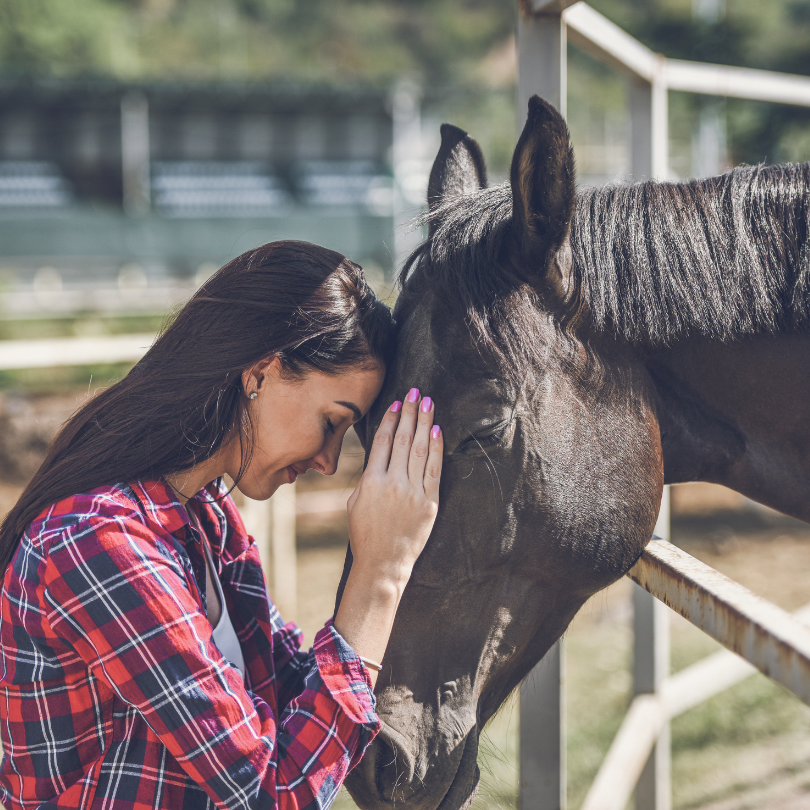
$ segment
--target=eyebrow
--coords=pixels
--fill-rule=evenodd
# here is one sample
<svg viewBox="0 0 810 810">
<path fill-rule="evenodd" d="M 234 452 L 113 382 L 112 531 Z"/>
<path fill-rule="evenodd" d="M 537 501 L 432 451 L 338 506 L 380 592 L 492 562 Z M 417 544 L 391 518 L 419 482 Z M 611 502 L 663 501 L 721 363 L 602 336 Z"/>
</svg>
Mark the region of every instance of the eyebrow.
<svg viewBox="0 0 810 810">
<path fill-rule="evenodd" d="M 342 406 L 352 411 L 354 417 L 353 421 L 355 422 L 359 421 L 362 417 L 360 410 L 355 404 L 351 402 L 341 401 L 334 401 L 334 403 Z"/>
</svg>

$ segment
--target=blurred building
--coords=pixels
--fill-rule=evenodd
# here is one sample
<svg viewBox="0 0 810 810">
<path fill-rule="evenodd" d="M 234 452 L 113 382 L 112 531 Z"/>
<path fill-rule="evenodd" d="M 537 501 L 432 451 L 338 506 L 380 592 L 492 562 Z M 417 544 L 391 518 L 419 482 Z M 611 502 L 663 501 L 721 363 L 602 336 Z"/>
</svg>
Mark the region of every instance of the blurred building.
<svg viewBox="0 0 810 810">
<path fill-rule="evenodd" d="M 392 169 L 395 108 L 389 93 L 369 89 L 341 90 L 252 84 L 238 85 L 165 84 L 132 86 L 101 81 L 5 80 L 0 83 L 0 283 L 6 316 L 43 306 L 50 309 L 107 308 L 117 305 L 164 309 L 167 285 L 187 289 L 229 258 L 257 244 L 281 238 L 304 239 L 329 246 L 388 275 L 393 270 L 395 198 Z"/>
</svg>

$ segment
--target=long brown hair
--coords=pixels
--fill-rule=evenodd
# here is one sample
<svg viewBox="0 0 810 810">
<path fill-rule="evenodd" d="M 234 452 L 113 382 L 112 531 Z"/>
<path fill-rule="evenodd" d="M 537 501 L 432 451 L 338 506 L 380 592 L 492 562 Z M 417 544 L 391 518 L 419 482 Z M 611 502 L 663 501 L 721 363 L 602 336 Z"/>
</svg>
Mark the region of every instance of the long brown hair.
<svg viewBox="0 0 810 810">
<path fill-rule="evenodd" d="M 366 282 L 360 267 L 336 252 L 304 242 L 280 241 L 246 252 L 223 267 L 200 288 L 125 378 L 96 395 L 69 419 L 51 445 L 44 461 L 0 527 L 0 573 L 6 569 L 27 526 L 47 507 L 63 498 L 109 484 L 162 477 L 186 469 L 212 456 L 228 436 L 238 433 L 242 447 L 242 472 L 250 459 L 250 426 L 241 372 L 263 359 L 278 355 L 289 374 L 301 375 L 312 369 L 333 374 L 345 369 L 388 363 L 393 341 L 393 324 L 389 308 L 377 299 Z"/>
</svg>

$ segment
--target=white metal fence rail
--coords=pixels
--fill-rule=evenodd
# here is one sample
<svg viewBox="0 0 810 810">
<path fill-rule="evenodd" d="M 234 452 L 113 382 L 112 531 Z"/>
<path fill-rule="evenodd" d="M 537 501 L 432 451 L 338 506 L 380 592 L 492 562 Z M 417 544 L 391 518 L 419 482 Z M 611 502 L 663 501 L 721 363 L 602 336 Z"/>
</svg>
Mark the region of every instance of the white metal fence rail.
<svg viewBox="0 0 810 810">
<path fill-rule="evenodd" d="M 74 366 L 136 362 L 144 355 L 155 339 L 154 334 L 125 334 L 100 337 L 87 337 L 0 341 L 0 370 L 17 370 L 33 368 L 51 368 L 63 366 Z"/>
<path fill-rule="evenodd" d="M 667 810 L 671 808 L 669 718 L 734 683 L 752 670 L 737 658 L 713 657 L 670 679 L 667 605 L 684 607 L 684 615 L 705 629 L 714 625 L 716 638 L 760 666 L 763 654 L 770 657 L 764 672 L 789 679 L 802 698 L 810 688 L 810 672 L 804 664 L 806 629 L 773 606 L 765 607 L 751 595 L 741 599 L 736 614 L 723 601 L 727 588 L 741 588 L 725 582 L 717 593 L 712 586 L 720 575 L 701 572 L 703 586 L 686 587 L 701 565 L 667 545 L 650 545 L 631 576 L 651 591 L 634 588 L 634 702 L 586 800 L 585 810 L 623 810 L 635 786 L 636 810 Z M 668 59 L 652 51 L 583 2 L 569 0 L 518 0 L 518 130 L 522 129 L 529 97 L 536 93 L 549 100 L 566 116 L 567 74 L 567 49 L 569 41 L 628 78 L 631 140 L 631 176 L 636 179 L 668 177 L 668 94 L 670 90 L 806 106 L 810 106 L 810 78 L 757 70 Z M 565 761 L 564 650 L 558 643 L 533 671 L 521 689 L 520 810 L 561 810 L 566 807 Z M 669 502 L 666 490 L 656 533 L 663 538 L 669 538 Z M 708 617 L 723 615 L 733 620 L 734 634 L 726 636 Z M 676 595 L 689 592 L 688 602 L 679 602 Z M 788 638 L 778 634 L 790 627 Z M 706 685 L 703 678 L 717 679 Z"/>
<path fill-rule="evenodd" d="M 715 655 L 670 678 L 667 604 L 810 703 L 810 628 L 666 543 L 652 543 L 629 575 L 644 588 L 634 589 L 634 701 L 584 804 L 585 810 L 623 810 L 635 786 L 637 810 L 670 810 L 669 719 L 749 675 L 754 669 L 731 653 Z M 569 40 L 630 79 L 631 174 L 635 179 L 668 177 L 668 90 L 810 106 L 810 78 L 667 59 L 649 49 L 586 5 L 565 0 L 519 0 L 518 31 L 518 91 L 519 129 L 523 122 L 529 97 L 536 92 L 566 114 L 567 46 Z M 521 688 L 520 757 L 520 810 L 562 810 L 566 805 L 565 763 L 564 650 L 558 643 L 535 669 Z M 245 515 L 261 547 L 282 612 L 295 613 L 295 513 L 344 509 L 346 492 L 300 494 L 287 493 L 285 499 L 273 499 L 269 508 L 249 502 Z M 0 370 L 138 361 L 152 343 L 153 335 L 125 335 L 112 337 L 0 342 Z M 666 489 L 656 533 L 666 540 L 669 535 L 669 501 Z"/>
</svg>

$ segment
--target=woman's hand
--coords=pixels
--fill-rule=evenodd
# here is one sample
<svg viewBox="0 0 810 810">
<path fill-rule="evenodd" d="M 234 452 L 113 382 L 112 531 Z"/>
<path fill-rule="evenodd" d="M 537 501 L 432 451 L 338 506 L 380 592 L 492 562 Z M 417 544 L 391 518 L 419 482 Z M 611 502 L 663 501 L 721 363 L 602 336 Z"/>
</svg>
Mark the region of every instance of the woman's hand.
<svg viewBox="0 0 810 810">
<path fill-rule="evenodd" d="M 398 604 L 415 562 L 423 550 L 434 524 L 438 508 L 439 484 L 442 464 L 443 440 L 439 426 L 433 427 L 434 405 L 429 397 L 420 398 L 418 389 L 411 389 L 404 404 L 395 402 L 385 415 L 374 438 L 367 466 L 358 486 L 348 501 L 349 531 L 353 562 L 335 621 L 336 628 L 360 655 L 380 662 L 385 651 Z"/>
<path fill-rule="evenodd" d="M 398 401 L 387 411 L 375 435 L 366 468 L 358 486 L 348 501 L 349 533 L 354 565 L 403 588 L 409 579 L 413 565 L 426 544 L 437 515 L 443 444 L 440 428 L 433 426 L 434 405 L 428 396 L 419 400 L 419 391 L 412 388 L 403 406 Z"/>
</svg>

